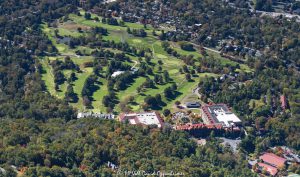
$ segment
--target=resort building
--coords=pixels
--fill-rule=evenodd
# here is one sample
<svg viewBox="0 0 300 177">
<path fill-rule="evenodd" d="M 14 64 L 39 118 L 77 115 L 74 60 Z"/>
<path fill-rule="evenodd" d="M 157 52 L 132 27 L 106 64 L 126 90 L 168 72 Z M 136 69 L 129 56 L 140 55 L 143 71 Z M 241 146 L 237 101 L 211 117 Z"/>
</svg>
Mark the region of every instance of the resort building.
<svg viewBox="0 0 300 177">
<path fill-rule="evenodd" d="M 163 126 L 163 122 L 160 116 L 157 112 L 145 112 L 143 113 L 122 113 L 120 116 L 120 121 L 123 122 L 128 121 L 130 124 L 135 125 L 141 124 L 142 125 L 157 125 L 158 128 L 160 128 Z"/>
<path fill-rule="evenodd" d="M 241 124 L 241 120 L 233 113 L 231 111 L 225 104 L 216 104 L 212 105 L 206 105 L 201 107 L 201 110 L 202 118 L 205 124 L 210 125 L 221 125 L 224 127 L 230 127 L 235 126 Z"/>
</svg>

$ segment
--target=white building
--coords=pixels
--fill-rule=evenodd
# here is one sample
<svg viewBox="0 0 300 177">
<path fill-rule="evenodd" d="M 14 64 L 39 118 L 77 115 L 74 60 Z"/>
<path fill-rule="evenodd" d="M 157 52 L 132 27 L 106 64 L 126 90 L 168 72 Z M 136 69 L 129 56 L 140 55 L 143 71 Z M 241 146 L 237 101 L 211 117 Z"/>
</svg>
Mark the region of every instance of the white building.
<svg viewBox="0 0 300 177">
<path fill-rule="evenodd" d="M 115 71 L 111 76 L 112 78 L 113 76 L 113 78 L 118 76 L 124 73 L 124 71 Z"/>
<path fill-rule="evenodd" d="M 214 104 L 216 105 L 212 105 L 202 106 L 201 110 L 202 118 L 205 124 L 210 124 L 208 125 L 215 124 L 220 124 L 224 126 L 222 127 L 230 127 L 232 126 L 241 124 L 241 120 L 233 113 L 230 110 L 225 104 Z"/>
<path fill-rule="evenodd" d="M 112 114 L 104 114 L 100 113 L 86 112 L 79 112 L 77 115 L 77 117 L 78 119 L 83 118 L 91 117 L 105 119 L 114 119 L 115 116 Z"/>
<path fill-rule="evenodd" d="M 163 122 L 160 116 L 157 112 L 146 112 L 142 113 L 124 113 L 120 115 L 120 121 L 122 122 L 126 122 L 124 121 L 128 120 L 130 124 L 135 125 L 139 124 L 146 125 L 157 125 L 159 129 L 160 128 L 163 126 Z"/>
</svg>

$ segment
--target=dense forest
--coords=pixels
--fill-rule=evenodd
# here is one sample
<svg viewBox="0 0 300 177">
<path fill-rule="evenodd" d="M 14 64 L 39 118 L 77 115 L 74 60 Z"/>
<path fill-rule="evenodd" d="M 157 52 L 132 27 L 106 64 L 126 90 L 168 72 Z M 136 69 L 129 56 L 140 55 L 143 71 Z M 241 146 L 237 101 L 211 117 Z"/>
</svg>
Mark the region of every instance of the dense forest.
<svg viewBox="0 0 300 177">
<path fill-rule="evenodd" d="M 137 170 L 149 172 L 163 171 L 168 172 L 182 173 L 187 176 L 254 176 L 249 169 L 246 168 L 247 164 L 243 157 L 239 155 L 234 155 L 228 147 L 220 146 L 212 133 L 208 146 L 198 147 L 194 141 L 189 139 L 189 134 L 182 132 L 175 132 L 168 128 L 161 130 L 142 127 L 131 126 L 113 121 L 105 121 L 93 118 L 66 122 L 60 119 L 51 119 L 45 123 L 28 119 L 20 119 L 15 121 L 7 120 L 2 120 L 0 126 L 0 136 L 4 137 L 0 144 L 0 164 L 6 163 L 13 164 L 21 169 L 26 169 L 24 176 L 111 176 L 116 172 L 106 165 L 110 162 L 122 168 L 119 170 Z M 10 166 L 2 166 L 13 175 L 14 172 Z"/>
</svg>

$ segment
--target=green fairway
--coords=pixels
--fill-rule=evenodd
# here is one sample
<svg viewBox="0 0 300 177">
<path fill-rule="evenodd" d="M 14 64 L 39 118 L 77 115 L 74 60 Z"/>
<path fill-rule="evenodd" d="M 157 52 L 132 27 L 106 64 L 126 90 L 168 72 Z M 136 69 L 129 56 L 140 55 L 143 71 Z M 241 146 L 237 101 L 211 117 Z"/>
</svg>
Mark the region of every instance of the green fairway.
<svg viewBox="0 0 300 177">
<path fill-rule="evenodd" d="M 92 72 L 94 70 L 91 68 L 85 68 L 82 73 L 76 73 L 76 77 L 78 78 L 73 84 L 74 91 L 78 96 L 79 100 L 78 103 L 71 104 L 73 105 L 80 110 L 84 111 L 84 107 L 82 101 L 81 92 L 85 81 Z"/>
<path fill-rule="evenodd" d="M 101 84 L 98 84 L 99 88 L 96 92 L 94 92 L 93 96 L 94 100 L 92 105 L 93 105 L 94 108 L 93 111 L 98 112 L 106 112 L 106 110 L 102 103 L 102 100 L 104 96 L 108 94 L 107 82 L 108 81 L 104 79 L 100 79 Z"/>
<path fill-rule="evenodd" d="M 43 58 L 40 60 L 43 67 L 42 81 L 43 80 L 44 80 L 47 90 L 49 91 L 51 95 L 55 95 L 58 96 L 54 88 L 55 88 L 54 79 L 53 72 L 52 74 L 52 69 L 50 65 L 48 65 L 47 60 L 46 58 Z"/>
</svg>

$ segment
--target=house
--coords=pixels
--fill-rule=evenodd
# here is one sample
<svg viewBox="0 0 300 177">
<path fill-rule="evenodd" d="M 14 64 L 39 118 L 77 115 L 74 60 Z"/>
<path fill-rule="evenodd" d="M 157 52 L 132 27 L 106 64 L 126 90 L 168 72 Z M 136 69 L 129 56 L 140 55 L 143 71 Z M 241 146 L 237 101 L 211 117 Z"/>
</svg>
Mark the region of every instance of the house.
<svg viewBox="0 0 300 177">
<path fill-rule="evenodd" d="M 81 5 L 82 7 L 87 5 L 87 0 L 80 0 L 79 3 L 80 7 Z"/>
<path fill-rule="evenodd" d="M 113 78 L 114 78 L 124 73 L 124 71 L 116 71 L 110 76 Z"/>
<path fill-rule="evenodd" d="M 254 160 L 248 160 L 248 167 L 252 169 L 257 163 L 258 160 L 256 159 Z"/>
<path fill-rule="evenodd" d="M 197 145 L 203 146 L 206 145 L 207 142 L 206 139 L 198 139 L 200 140 L 196 140 Z"/>
<path fill-rule="evenodd" d="M 285 96 L 283 95 L 280 96 L 281 107 L 284 111 L 287 107 L 287 101 Z"/>
<path fill-rule="evenodd" d="M 278 172 L 277 168 L 274 167 L 267 164 L 261 163 L 257 163 L 258 167 L 258 168 L 261 172 L 265 170 L 267 173 L 273 176 L 275 176 Z"/>
<path fill-rule="evenodd" d="M 300 164 L 300 159 L 298 154 L 297 156 L 297 154 L 294 150 L 289 148 L 290 147 L 282 146 L 280 147 L 278 147 L 278 149 L 283 151 L 283 154 L 282 154 L 284 158 L 289 162 L 286 163 L 290 164 L 288 163 L 296 163 Z"/>
<path fill-rule="evenodd" d="M 206 105 L 201 107 L 201 110 L 202 118 L 205 124 L 210 125 L 221 125 L 224 127 L 230 127 L 234 126 L 239 125 L 241 124 L 241 120 L 233 113 L 231 111 L 227 106 L 226 104 L 215 104 L 211 105 Z"/>
<path fill-rule="evenodd" d="M 138 124 L 145 125 L 157 125 L 158 128 L 161 128 L 163 125 L 163 121 L 159 114 L 160 113 L 154 112 L 144 112 L 142 113 L 122 113 L 119 118 L 120 121 L 123 122 L 128 121 L 130 124 L 135 125 L 140 125 Z"/>
<path fill-rule="evenodd" d="M 200 108 L 201 104 L 198 102 L 187 102 L 186 105 L 187 108 Z"/>
<path fill-rule="evenodd" d="M 286 160 L 285 158 L 280 157 L 273 153 L 266 153 L 264 154 L 258 158 L 264 162 L 262 163 L 268 164 L 266 165 L 270 165 L 276 168 L 281 168 L 285 166 Z"/>
</svg>

